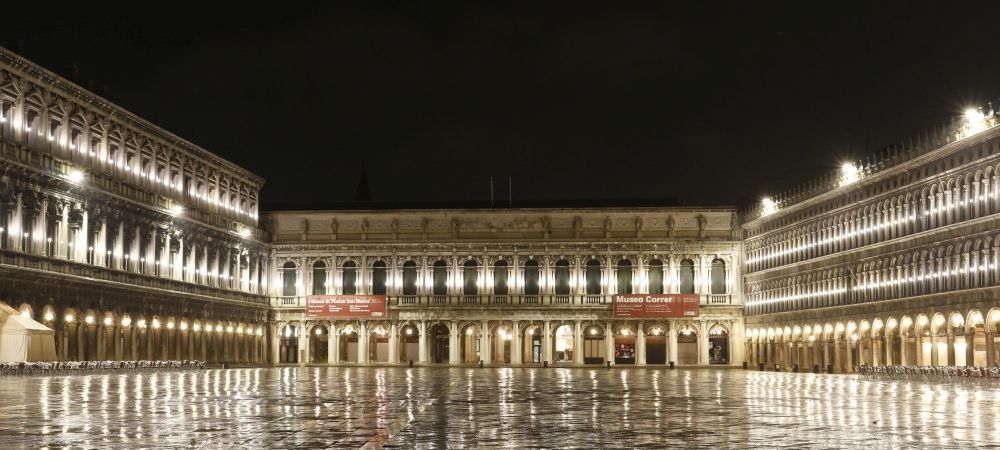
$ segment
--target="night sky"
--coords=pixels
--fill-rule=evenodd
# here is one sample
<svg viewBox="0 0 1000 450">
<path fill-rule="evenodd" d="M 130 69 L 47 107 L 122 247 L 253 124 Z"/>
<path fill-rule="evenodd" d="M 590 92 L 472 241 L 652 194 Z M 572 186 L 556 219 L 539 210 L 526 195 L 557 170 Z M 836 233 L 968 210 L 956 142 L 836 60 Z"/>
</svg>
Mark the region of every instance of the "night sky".
<svg viewBox="0 0 1000 450">
<path fill-rule="evenodd" d="M 0 43 L 162 127 L 264 177 L 263 204 L 351 202 L 364 160 L 375 202 L 487 201 L 491 174 L 505 196 L 507 176 L 513 177 L 513 201 L 678 198 L 684 205 L 737 205 L 775 192 L 908 137 L 972 106 L 1000 96 L 1000 15 L 980 4 L 946 2 L 908 2 L 893 6 L 831 2 L 832 9 L 817 8 L 812 1 L 762 7 L 760 2 L 679 6 L 681 2 L 629 3 L 535 2 L 516 8 L 417 1 L 400 3 L 360 2 L 355 5 L 281 2 L 258 9 L 219 7 L 205 1 L 196 8 L 155 12 L 137 3 L 80 2 L 44 8 L 21 1 L 22 12 L 5 5 Z"/>
</svg>

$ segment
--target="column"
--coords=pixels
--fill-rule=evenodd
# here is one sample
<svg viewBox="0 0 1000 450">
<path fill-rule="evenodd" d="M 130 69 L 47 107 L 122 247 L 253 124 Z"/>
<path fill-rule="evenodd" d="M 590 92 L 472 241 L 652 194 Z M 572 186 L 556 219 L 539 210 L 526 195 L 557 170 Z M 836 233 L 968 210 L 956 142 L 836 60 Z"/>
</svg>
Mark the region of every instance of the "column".
<svg viewBox="0 0 1000 450">
<path fill-rule="evenodd" d="M 645 333 L 644 326 L 644 322 L 639 321 L 637 325 L 636 344 L 636 354 L 635 365 L 646 365 Z"/>
<path fill-rule="evenodd" d="M 841 372 L 842 362 L 841 340 L 839 333 L 834 337 L 834 367 L 836 372 Z"/>
<path fill-rule="evenodd" d="M 119 361 L 123 360 L 123 353 L 121 344 L 123 340 L 123 331 L 120 326 L 120 321 L 113 324 L 111 333 L 113 337 L 113 355 L 112 359 Z M 194 359 L 192 358 L 186 358 L 189 359 Z"/>
<path fill-rule="evenodd" d="M 301 323 L 297 325 L 298 331 L 298 365 L 302 366 L 309 360 L 311 353 L 309 346 L 309 340 L 310 336 L 306 329 L 306 323 Z M 220 333 L 221 341 L 224 349 L 227 349 L 225 338 L 226 335 Z"/>
<path fill-rule="evenodd" d="M 426 322 L 420 321 L 418 324 L 418 331 L 419 335 L 418 340 L 418 362 L 422 364 L 427 364 L 428 359 L 427 336 L 426 338 L 427 329 Z"/>
<path fill-rule="evenodd" d="M 900 365 L 906 365 L 909 356 L 908 343 L 908 336 L 901 333 L 899 337 L 901 342 L 900 351 Z"/>
<path fill-rule="evenodd" d="M 975 366 L 974 361 L 974 332 L 970 332 L 965 335 L 966 351 L 966 356 L 965 365 L 969 367 Z"/>
<path fill-rule="evenodd" d="M 449 328 L 449 365 L 455 365 L 459 364 L 459 356 L 460 352 L 459 345 L 459 338 L 458 321 L 451 321 Z"/>
<path fill-rule="evenodd" d="M 511 347 L 511 365 L 518 365 L 522 364 L 522 358 L 523 350 L 521 344 L 522 336 L 518 321 L 513 321 Z"/>
<path fill-rule="evenodd" d="M 946 336 L 947 348 L 947 366 L 956 366 L 955 336 L 952 331 L 948 331 Z"/>
<path fill-rule="evenodd" d="M 581 325 L 581 321 L 574 321 L 574 341 L 573 358 L 574 364 L 581 365 L 583 364 L 583 342 Z M 606 337 L 609 334 L 606 332 Z"/>
<path fill-rule="evenodd" d="M 492 362 L 492 334 L 489 330 L 488 325 L 488 321 L 483 321 L 481 325 L 481 342 L 480 346 L 481 352 L 481 358 L 485 365 Z"/>
<path fill-rule="evenodd" d="M 389 354 L 388 361 L 391 364 L 395 364 L 399 362 L 399 354 L 398 345 L 399 341 L 398 330 L 396 323 L 391 323 L 389 327 L 389 335 L 388 350 Z"/>
<path fill-rule="evenodd" d="M 551 326 L 550 321 L 545 320 L 543 326 L 543 333 L 542 340 L 543 348 L 542 357 L 543 361 L 547 361 L 552 362 L 552 351 L 551 330 Z"/>
<path fill-rule="evenodd" d="M 883 349 L 882 353 L 883 357 L 883 365 L 893 365 L 893 348 L 892 344 L 894 337 L 887 332 L 884 332 L 883 337 Z"/>
<path fill-rule="evenodd" d="M 614 357 L 615 355 L 614 339 L 615 337 L 613 323 L 609 322 L 605 324 L 605 337 L 604 341 L 605 349 L 605 356 L 606 362 L 610 362 L 612 366 L 615 365 Z"/>
<path fill-rule="evenodd" d="M 667 344 L 668 358 L 668 363 L 673 362 L 677 365 L 677 344 L 678 346 L 677 337 L 677 333 L 676 324 L 674 321 L 670 321 L 669 326 Z"/>
<path fill-rule="evenodd" d="M 931 361 L 927 362 L 924 362 L 924 364 L 929 365 L 938 365 L 938 356 L 937 337 L 936 333 L 932 332 L 929 337 L 930 337 L 931 350 L 930 353 Z"/>
<path fill-rule="evenodd" d="M 914 364 L 919 365 L 927 365 L 927 362 L 924 360 L 922 348 L 923 340 L 922 333 L 916 332 L 914 337 L 916 350 L 915 348 L 916 353 L 913 358 Z"/>
<path fill-rule="evenodd" d="M 357 360 L 358 364 L 367 364 L 369 359 L 368 350 L 369 338 L 367 321 L 362 321 L 360 325 L 360 330 L 358 336 L 358 353 Z"/>
<path fill-rule="evenodd" d="M 271 345 L 272 363 L 275 364 L 281 362 L 280 357 L 280 326 L 275 326 L 270 335 L 271 341 Z M 202 335 L 200 340 L 202 344 L 202 348 L 204 348 L 205 335 Z M 205 354 L 203 349 L 202 354 Z"/>
<path fill-rule="evenodd" d="M 338 329 L 335 323 L 331 323 L 330 328 L 330 342 L 328 342 L 328 345 L 332 345 L 332 352 L 328 354 L 332 363 L 337 364 L 341 363 L 340 350 L 340 346 L 341 330 Z"/>
<path fill-rule="evenodd" d="M 704 321 L 699 321 L 699 326 L 697 339 L 698 353 L 698 365 L 708 365 L 708 347 L 709 341 L 707 333 L 708 331 L 707 323 Z"/>
<path fill-rule="evenodd" d="M 994 343 L 993 341 L 994 337 L 993 333 L 987 331 L 984 336 L 985 340 L 986 362 L 986 367 L 993 367 L 997 365 L 997 362 L 994 353 Z M 987 330 L 989 329 L 987 326 Z"/>
</svg>

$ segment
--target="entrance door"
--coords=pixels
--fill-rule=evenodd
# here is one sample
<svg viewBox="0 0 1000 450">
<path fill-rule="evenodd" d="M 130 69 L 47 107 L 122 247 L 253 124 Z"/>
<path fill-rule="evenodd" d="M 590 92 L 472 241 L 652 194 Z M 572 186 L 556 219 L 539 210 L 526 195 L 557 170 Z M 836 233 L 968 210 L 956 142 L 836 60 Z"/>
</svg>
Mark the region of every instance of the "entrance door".
<svg viewBox="0 0 1000 450">
<path fill-rule="evenodd" d="M 531 341 L 531 362 L 536 363 L 542 363 L 542 341 L 541 336 L 537 336 L 533 335 Z"/>
<path fill-rule="evenodd" d="M 666 364 L 666 338 L 663 336 L 646 336 L 646 364 Z"/>
<path fill-rule="evenodd" d="M 615 364 L 635 364 L 636 355 L 635 354 L 635 338 L 632 336 L 616 336 L 614 340 L 614 348 L 615 354 L 613 355 Z"/>
<path fill-rule="evenodd" d="M 434 363 L 448 363 L 449 347 L 449 338 L 446 336 L 442 336 L 438 335 L 435 340 Z"/>
<path fill-rule="evenodd" d="M 729 342 L 728 335 L 723 334 L 721 335 L 710 335 L 710 343 L 709 355 L 711 364 L 729 364 L 729 347 L 728 349 Z"/>
</svg>

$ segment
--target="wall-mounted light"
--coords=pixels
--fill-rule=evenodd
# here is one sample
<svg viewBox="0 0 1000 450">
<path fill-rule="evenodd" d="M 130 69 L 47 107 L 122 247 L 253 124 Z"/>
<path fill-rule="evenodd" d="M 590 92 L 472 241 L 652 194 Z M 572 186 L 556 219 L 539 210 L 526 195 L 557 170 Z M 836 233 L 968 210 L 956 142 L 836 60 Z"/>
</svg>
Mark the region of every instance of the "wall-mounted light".
<svg viewBox="0 0 1000 450">
<path fill-rule="evenodd" d="M 84 175 L 82 171 L 74 169 L 69 172 L 67 176 L 68 180 L 75 183 L 81 183 L 84 179 Z"/>
</svg>

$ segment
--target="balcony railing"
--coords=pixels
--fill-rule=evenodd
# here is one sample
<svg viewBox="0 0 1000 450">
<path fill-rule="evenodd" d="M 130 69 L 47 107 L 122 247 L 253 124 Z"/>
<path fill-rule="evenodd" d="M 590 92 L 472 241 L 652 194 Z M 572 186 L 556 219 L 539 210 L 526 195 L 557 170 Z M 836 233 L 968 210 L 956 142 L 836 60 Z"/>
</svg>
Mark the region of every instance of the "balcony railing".
<svg viewBox="0 0 1000 450">
<path fill-rule="evenodd" d="M 167 278 L 115 269 L 40 255 L 0 249 L 0 266 L 9 266 L 45 272 L 79 277 L 108 282 L 118 283 L 138 287 L 164 290 L 179 293 L 264 305 L 269 302 L 265 296 L 252 293 L 208 286 Z"/>
<path fill-rule="evenodd" d="M 472 306 L 503 306 L 514 307 L 522 305 L 531 306 L 553 306 L 560 307 L 567 306 L 596 307 L 609 308 L 612 304 L 614 295 L 530 295 L 513 294 L 509 295 L 388 295 L 388 305 L 393 308 L 423 307 Z M 700 299 L 700 306 L 740 306 L 739 296 L 731 294 L 701 294 Z M 306 296 L 281 296 L 272 299 L 272 305 L 278 308 L 304 308 L 306 304 Z"/>
</svg>

